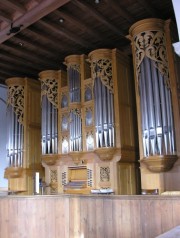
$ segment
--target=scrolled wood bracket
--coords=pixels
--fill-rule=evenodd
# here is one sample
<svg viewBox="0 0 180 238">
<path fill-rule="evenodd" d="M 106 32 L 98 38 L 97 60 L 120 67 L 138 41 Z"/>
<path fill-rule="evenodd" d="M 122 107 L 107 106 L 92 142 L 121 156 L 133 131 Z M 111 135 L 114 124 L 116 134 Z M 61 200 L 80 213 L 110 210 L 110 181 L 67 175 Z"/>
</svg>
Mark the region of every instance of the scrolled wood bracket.
<svg viewBox="0 0 180 238">
<path fill-rule="evenodd" d="M 152 156 L 146 157 L 139 161 L 141 163 L 145 165 L 149 171 L 156 173 L 165 172 L 170 171 L 173 167 L 175 163 L 178 158 L 177 155 L 164 155 L 160 156 L 161 155 L 157 156 Z"/>
</svg>

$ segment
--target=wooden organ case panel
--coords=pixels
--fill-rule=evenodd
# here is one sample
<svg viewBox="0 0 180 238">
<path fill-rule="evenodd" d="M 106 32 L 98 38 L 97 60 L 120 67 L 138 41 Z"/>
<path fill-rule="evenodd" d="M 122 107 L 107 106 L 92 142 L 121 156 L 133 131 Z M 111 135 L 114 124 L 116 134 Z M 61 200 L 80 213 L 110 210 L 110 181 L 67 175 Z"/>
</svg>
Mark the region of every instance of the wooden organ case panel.
<svg viewBox="0 0 180 238">
<path fill-rule="evenodd" d="M 124 175 L 126 168 L 119 164 L 126 162 L 130 171 L 128 175 L 129 187 L 128 194 L 137 194 L 137 187 L 135 175 L 135 170 L 137 166 L 138 154 L 136 115 L 132 71 L 129 58 L 116 49 L 101 49 L 90 52 L 88 56 L 84 55 L 70 55 L 65 58 L 65 64 L 67 67 L 67 72 L 60 71 L 57 78 L 58 84 L 57 94 L 58 102 L 58 152 L 53 160 L 54 155 L 49 154 L 50 160 L 43 160 L 43 165 L 46 170 L 46 182 L 50 187 L 48 191 L 51 192 L 55 187 L 57 192 L 76 193 L 90 193 L 91 190 L 112 189 L 115 194 L 125 194 L 127 190 L 123 188 L 120 174 Z M 53 174 L 56 169 L 57 178 L 53 180 L 51 175 Z"/>
<path fill-rule="evenodd" d="M 134 61 L 134 66 L 138 122 L 141 171 L 141 181 L 142 189 L 158 189 L 160 193 L 169 190 L 180 190 L 180 186 L 178 181 L 180 168 L 179 165 L 180 145 L 179 141 L 180 137 L 180 119 L 179 88 L 179 80 L 176 69 L 176 64 L 175 55 L 172 48 L 173 39 L 172 24 L 170 21 L 166 21 L 159 19 L 152 18 L 137 22 L 129 30 L 132 43 L 132 49 Z"/>
<path fill-rule="evenodd" d="M 9 161 L 9 167 L 5 171 L 5 175 L 8 179 L 9 190 L 13 192 L 20 192 L 26 194 L 33 194 L 34 190 L 34 175 L 35 171 L 40 173 L 42 178 L 44 175 L 43 168 L 41 162 L 41 142 L 40 138 L 41 132 L 40 97 L 40 85 L 38 81 L 33 79 L 27 78 L 13 78 L 6 79 L 6 83 L 8 86 L 7 117 L 9 126 L 8 135 L 8 152 L 7 157 Z"/>
</svg>

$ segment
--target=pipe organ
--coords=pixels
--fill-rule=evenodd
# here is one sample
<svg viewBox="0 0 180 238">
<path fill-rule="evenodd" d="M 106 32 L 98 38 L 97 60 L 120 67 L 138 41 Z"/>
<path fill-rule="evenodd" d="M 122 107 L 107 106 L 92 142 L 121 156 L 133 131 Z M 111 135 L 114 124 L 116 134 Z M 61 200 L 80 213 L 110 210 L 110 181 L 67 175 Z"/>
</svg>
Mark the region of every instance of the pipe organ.
<svg viewBox="0 0 180 238">
<path fill-rule="evenodd" d="M 127 56 L 115 49 L 101 49 L 90 52 L 88 56 L 84 55 L 71 55 L 66 57 L 64 63 L 67 68 L 67 72 L 61 71 L 44 71 L 39 74 L 41 82 L 42 116 L 42 163 L 45 168 L 46 182 L 50 186 L 48 192 L 89 193 L 92 189 L 110 188 L 117 194 L 133 194 L 137 193 L 138 182 L 136 180 L 137 170 L 137 158 L 138 160 L 136 133 L 136 120 L 134 100 L 134 91 L 132 83 L 131 66 L 130 61 Z M 44 83 L 51 79 L 51 83 L 46 84 L 46 93 L 51 89 L 55 94 L 49 98 L 57 98 L 58 124 L 58 152 L 48 150 L 47 128 L 55 124 L 50 118 L 50 124 L 45 123 L 48 117 L 49 108 L 46 95 L 46 104 L 43 100 L 44 94 Z M 130 180 L 129 186 L 125 181 Z M 44 149 L 44 137 L 46 147 Z M 53 75 L 57 75 L 56 79 Z M 49 147 L 51 149 L 51 141 Z"/>
<path fill-rule="evenodd" d="M 7 154 L 8 166 L 5 171 L 5 177 L 8 178 L 8 186 L 10 191 L 16 191 L 23 192 L 27 194 L 33 194 L 33 179 L 35 170 L 40 172 L 43 176 L 43 169 L 41 165 L 40 156 L 40 151 L 41 147 L 39 139 L 40 139 L 40 106 L 39 102 L 40 98 L 40 87 L 39 83 L 35 80 L 28 78 L 20 78 L 16 77 L 5 80 L 8 87 L 7 112 L 8 129 Z"/>
<path fill-rule="evenodd" d="M 147 19 L 135 23 L 129 30 L 132 43 L 132 48 L 134 60 L 135 75 L 136 93 L 138 116 L 139 139 L 140 149 L 141 174 L 142 178 L 142 188 L 150 189 L 153 188 L 159 188 L 160 191 L 164 191 L 167 187 L 163 177 L 163 173 L 171 170 L 179 155 L 180 149 L 178 144 L 180 132 L 179 120 L 180 120 L 179 113 L 180 107 L 178 103 L 178 79 L 175 70 L 175 57 L 173 53 L 171 45 L 172 45 L 171 26 L 169 21 L 165 21 L 158 19 Z"/>
<path fill-rule="evenodd" d="M 39 81 L 27 78 L 10 78 L 6 80 L 8 87 L 7 114 L 8 125 L 7 158 L 9 164 L 4 173 L 9 182 L 9 190 L 25 192 L 29 194 L 33 194 L 33 180 L 36 172 L 40 172 L 40 177 L 44 177 L 43 166 L 45 170 L 45 181 L 47 188 L 47 193 L 88 193 L 105 189 L 110 189 L 116 194 L 138 194 L 140 187 L 138 161 L 140 155 L 141 188 L 163 192 L 167 190 L 180 190 L 178 179 L 180 175 L 180 166 L 179 162 L 180 150 L 180 102 L 179 98 L 180 92 L 179 88 L 180 82 L 177 76 L 179 71 L 175 54 L 173 54 L 172 47 L 173 40 L 171 22 L 153 18 L 140 21 L 131 26 L 128 37 L 131 41 L 133 57 L 135 88 L 132 73 L 132 66 L 130 57 L 116 49 L 98 49 L 91 52 L 87 55 L 70 55 L 65 58 L 64 63 L 67 71 L 46 70 L 39 73 Z"/>
</svg>

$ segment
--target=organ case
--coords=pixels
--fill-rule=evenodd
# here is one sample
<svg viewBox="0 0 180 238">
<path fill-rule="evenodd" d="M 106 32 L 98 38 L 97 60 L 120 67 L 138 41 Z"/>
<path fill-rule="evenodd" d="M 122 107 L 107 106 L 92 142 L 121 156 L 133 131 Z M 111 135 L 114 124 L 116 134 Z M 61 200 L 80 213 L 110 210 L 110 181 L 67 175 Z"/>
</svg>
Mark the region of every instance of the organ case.
<svg viewBox="0 0 180 238">
<path fill-rule="evenodd" d="M 179 171 L 179 160 L 180 146 L 179 142 L 180 128 L 179 124 L 180 116 L 179 112 L 180 108 L 178 99 L 179 81 L 176 72 L 175 56 L 172 49 L 173 36 L 172 33 L 172 22 L 153 18 L 140 21 L 134 24 L 129 30 L 132 43 L 132 49 L 134 60 L 134 65 L 136 92 L 137 109 L 139 134 L 139 139 L 142 186 L 143 189 L 159 189 L 160 193 L 166 190 L 179 190 L 180 188 L 177 182 L 177 174 L 176 170 Z"/>
<path fill-rule="evenodd" d="M 46 183 L 50 184 L 49 192 L 63 192 L 88 193 L 93 189 L 112 188 L 116 194 L 136 194 L 138 181 L 136 180 L 138 153 L 138 147 L 136 121 L 136 112 L 134 100 L 134 92 L 131 68 L 130 59 L 121 52 L 116 49 L 101 49 L 90 52 L 88 56 L 84 55 L 70 55 L 65 58 L 65 63 L 67 67 L 67 73 L 62 71 L 59 72 L 57 96 L 58 100 L 58 157 L 51 165 L 44 161 L 44 165 L 46 172 Z M 123 185 L 129 181 L 128 188 Z"/>
<path fill-rule="evenodd" d="M 43 177 L 43 169 L 40 158 L 41 152 L 41 145 L 40 140 L 41 128 L 40 117 L 41 119 L 40 108 L 40 86 L 39 82 L 30 78 L 26 78 L 15 77 L 6 79 L 6 83 L 8 87 L 7 112 L 8 128 L 7 157 L 9 165 L 5 171 L 5 176 L 8 180 L 8 190 L 15 192 L 19 192 L 27 194 L 33 194 L 34 190 L 34 183 L 33 185 L 35 171 L 39 172 Z"/>
</svg>

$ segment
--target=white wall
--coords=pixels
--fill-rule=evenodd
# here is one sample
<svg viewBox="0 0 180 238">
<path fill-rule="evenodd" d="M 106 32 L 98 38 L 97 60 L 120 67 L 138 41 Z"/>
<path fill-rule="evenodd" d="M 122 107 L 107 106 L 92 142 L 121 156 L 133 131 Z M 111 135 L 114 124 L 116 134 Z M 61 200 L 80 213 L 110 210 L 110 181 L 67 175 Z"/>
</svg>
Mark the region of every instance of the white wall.
<svg viewBox="0 0 180 238">
<path fill-rule="evenodd" d="M 174 11 L 176 19 L 177 27 L 178 28 L 179 40 L 180 42 L 180 0 L 172 0 Z"/>
<path fill-rule="evenodd" d="M 7 188 L 8 186 L 8 180 L 4 178 L 4 169 L 8 166 L 6 156 L 6 150 L 7 134 L 6 111 L 6 107 L 7 91 L 7 87 L 3 85 L 0 84 L 0 188 Z"/>
</svg>

